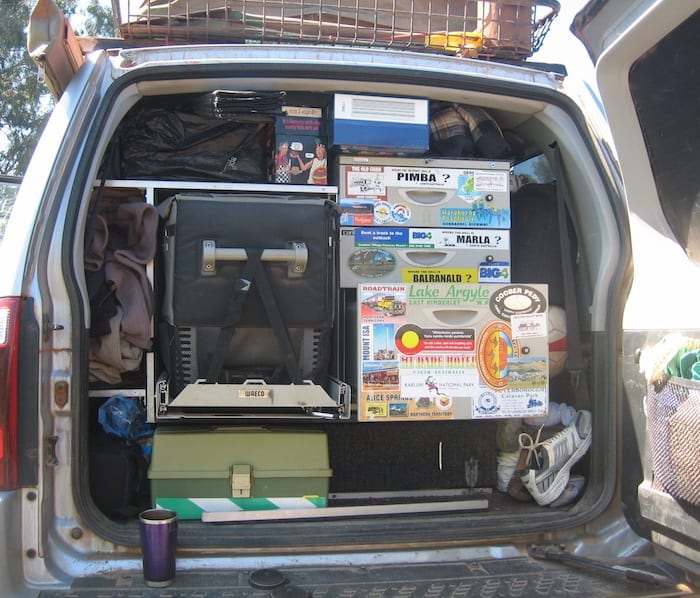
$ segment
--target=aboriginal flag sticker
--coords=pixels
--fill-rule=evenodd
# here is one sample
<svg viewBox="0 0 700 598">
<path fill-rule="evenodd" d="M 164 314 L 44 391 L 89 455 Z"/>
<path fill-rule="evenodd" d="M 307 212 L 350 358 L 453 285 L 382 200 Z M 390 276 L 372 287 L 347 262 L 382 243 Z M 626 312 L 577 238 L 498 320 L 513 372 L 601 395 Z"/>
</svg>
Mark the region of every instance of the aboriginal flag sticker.
<svg viewBox="0 0 700 598">
<path fill-rule="evenodd" d="M 474 339 L 475 335 L 474 330 L 470 328 L 456 328 L 452 329 L 430 328 L 424 329 L 412 324 L 405 324 L 398 329 L 395 336 L 395 343 L 397 348 L 402 354 L 412 356 L 422 352 L 442 354 L 467 353 L 473 353 L 475 345 Z"/>
<path fill-rule="evenodd" d="M 425 347 L 425 342 L 421 327 L 411 324 L 406 324 L 398 329 L 395 336 L 395 343 L 398 350 L 405 355 L 415 355 L 421 352 Z"/>
</svg>

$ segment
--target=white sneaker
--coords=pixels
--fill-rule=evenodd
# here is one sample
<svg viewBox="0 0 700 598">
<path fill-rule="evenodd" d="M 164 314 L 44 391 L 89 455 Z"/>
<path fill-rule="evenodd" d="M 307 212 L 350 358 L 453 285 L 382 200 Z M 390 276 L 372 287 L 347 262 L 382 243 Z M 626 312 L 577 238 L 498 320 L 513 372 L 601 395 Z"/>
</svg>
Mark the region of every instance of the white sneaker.
<svg viewBox="0 0 700 598">
<path fill-rule="evenodd" d="M 592 420 L 590 411 L 581 410 L 577 412 L 573 422 L 557 434 L 545 441 L 539 442 L 539 432 L 534 440 L 527 434 L 520 434 L 520 443 L 522 447 L 529 450 L 528 469 L 521 476 L 522 482 L 538 504 L 547 505 L 557 499 L 567 485 L 571 468 L 586 452 L 591 444 Z"/>
</svg>

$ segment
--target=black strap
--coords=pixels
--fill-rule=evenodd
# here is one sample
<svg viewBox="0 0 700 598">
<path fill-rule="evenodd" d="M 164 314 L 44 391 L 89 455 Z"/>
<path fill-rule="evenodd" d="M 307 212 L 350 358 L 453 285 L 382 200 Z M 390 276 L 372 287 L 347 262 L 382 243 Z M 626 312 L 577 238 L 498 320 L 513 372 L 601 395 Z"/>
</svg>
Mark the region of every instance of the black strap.
<svg viewBox="0 0 700 598">
<path fill-rule="evenodd" d="M 292 383 L 297 384 L 303 383 L 302 373 L 288 333 L 286 325 L 280 312 L 266 272 L 261 261 L 263 249 L 246 249 L 247 260 L 240 277 L 235 283 L 234 291 L 229 303 L 225 320 L 226 324 L 221 329 L 208 371 L 207 383 L 217 383 L 222 367 L 226 351 L 229 346 L 237 324 L 241 320 L 243 304 L 253 284 L 255 284 L 261 297 L 268 319 L 283 353 L 284 363 Z"/>
<path fill-rule="evenodd" d="M 217 383 L 223 364 L 225 354 L 233 336 L 237 324 L 241 318 L 243 304 L 247 296 L 257 272 L 261 267 L 262 249 L 247 250 L 247 259 L 240 277 L 234 282 L 234 288 L 224 321 L 225 325 L 221 328 L 209 368 L 207 378 L 207 383 Z"/>
<path fill-rule="evenodd" d="M 265 268 L 261 268 L 257 271 L 255 279 L 265 310 L 283 353 L 285 366 L 293 384 L 303 384 L 302 374 L 297 357 L 294 351 L 288 332 L 287 327 L 280 312 L 267 276 Z"/>
<path fill-rule="evenodd" d="M 557 141 L 549 145 L 553 150 L 553 163 L 556 180 L 557 208 L 558 216 L 564 290 L 565 309 L 567 328 L 567 357 L 566 366 L 572 378 L 572 382 L 577 395 L 577 408 L 583 408 L 588 406 L 589 398 L 587 389 L 586 370 L 586 365 L 581 346 L 578 304 L 574 274 L 574 265 L 569 230 L 569 216 L 567 206 L 568 191 L 562 165 L 561 153 Z"/>
</svg>

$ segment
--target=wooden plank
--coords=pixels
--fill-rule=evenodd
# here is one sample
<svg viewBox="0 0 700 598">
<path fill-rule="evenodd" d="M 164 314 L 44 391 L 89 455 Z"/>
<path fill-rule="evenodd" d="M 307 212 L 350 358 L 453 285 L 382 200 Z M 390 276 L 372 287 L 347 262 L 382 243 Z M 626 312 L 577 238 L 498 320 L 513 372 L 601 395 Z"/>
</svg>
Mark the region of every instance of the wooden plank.
<svg viewBox="0 0 700 598">
<path fill-rule="evenodd" d="M 206 523 L 230 523 L 254 521 L 266 521 L 296 519 L 321 519 L 363 516 L 378 516 L 412 514 L 432 514 L 459 511 L 488 509 L 488 500 L 482 499 L 473 499 L 475 500 L 423 503 L 384 505 L 370 505 L 346 507 L 331 507 L 308 510 L 304 509 L 282 509 L 265 511 L 215 512 L 202 513 L 202 521 Z"/>
</svg>

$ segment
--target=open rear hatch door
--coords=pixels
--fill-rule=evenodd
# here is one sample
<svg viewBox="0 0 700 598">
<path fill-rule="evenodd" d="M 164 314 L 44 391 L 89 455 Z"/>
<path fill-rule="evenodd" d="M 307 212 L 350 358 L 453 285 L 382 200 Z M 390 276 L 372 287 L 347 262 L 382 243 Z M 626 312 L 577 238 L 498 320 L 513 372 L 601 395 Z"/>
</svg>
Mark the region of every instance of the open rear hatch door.
<svg viewBox="0 0 700 598">
<path fill-rule="evenodd" d="M 653 540 L 661 557 L 697 574 L 700 557 L 700 381 L 694 381 L 693 367 L 700 336 L 700 314 L 696 299 L 700 294 L 700 168 L 700 120 L 697 113 L 700 82 L 697 65 L 697 37 L 700 30 L 700 13 L 696 0 L 641 0 L 633 2 L 591 1 L 577 16 L 572 29 L 587 47 L 596 64 L 596 76 L 618 154 L 628 202 L 634 257 L 634 283 L 624 311 L 625 445 L 622 491 L 632 525 Z M 640 466 L 628 467 L 633 460 Z"/>
</svg>

